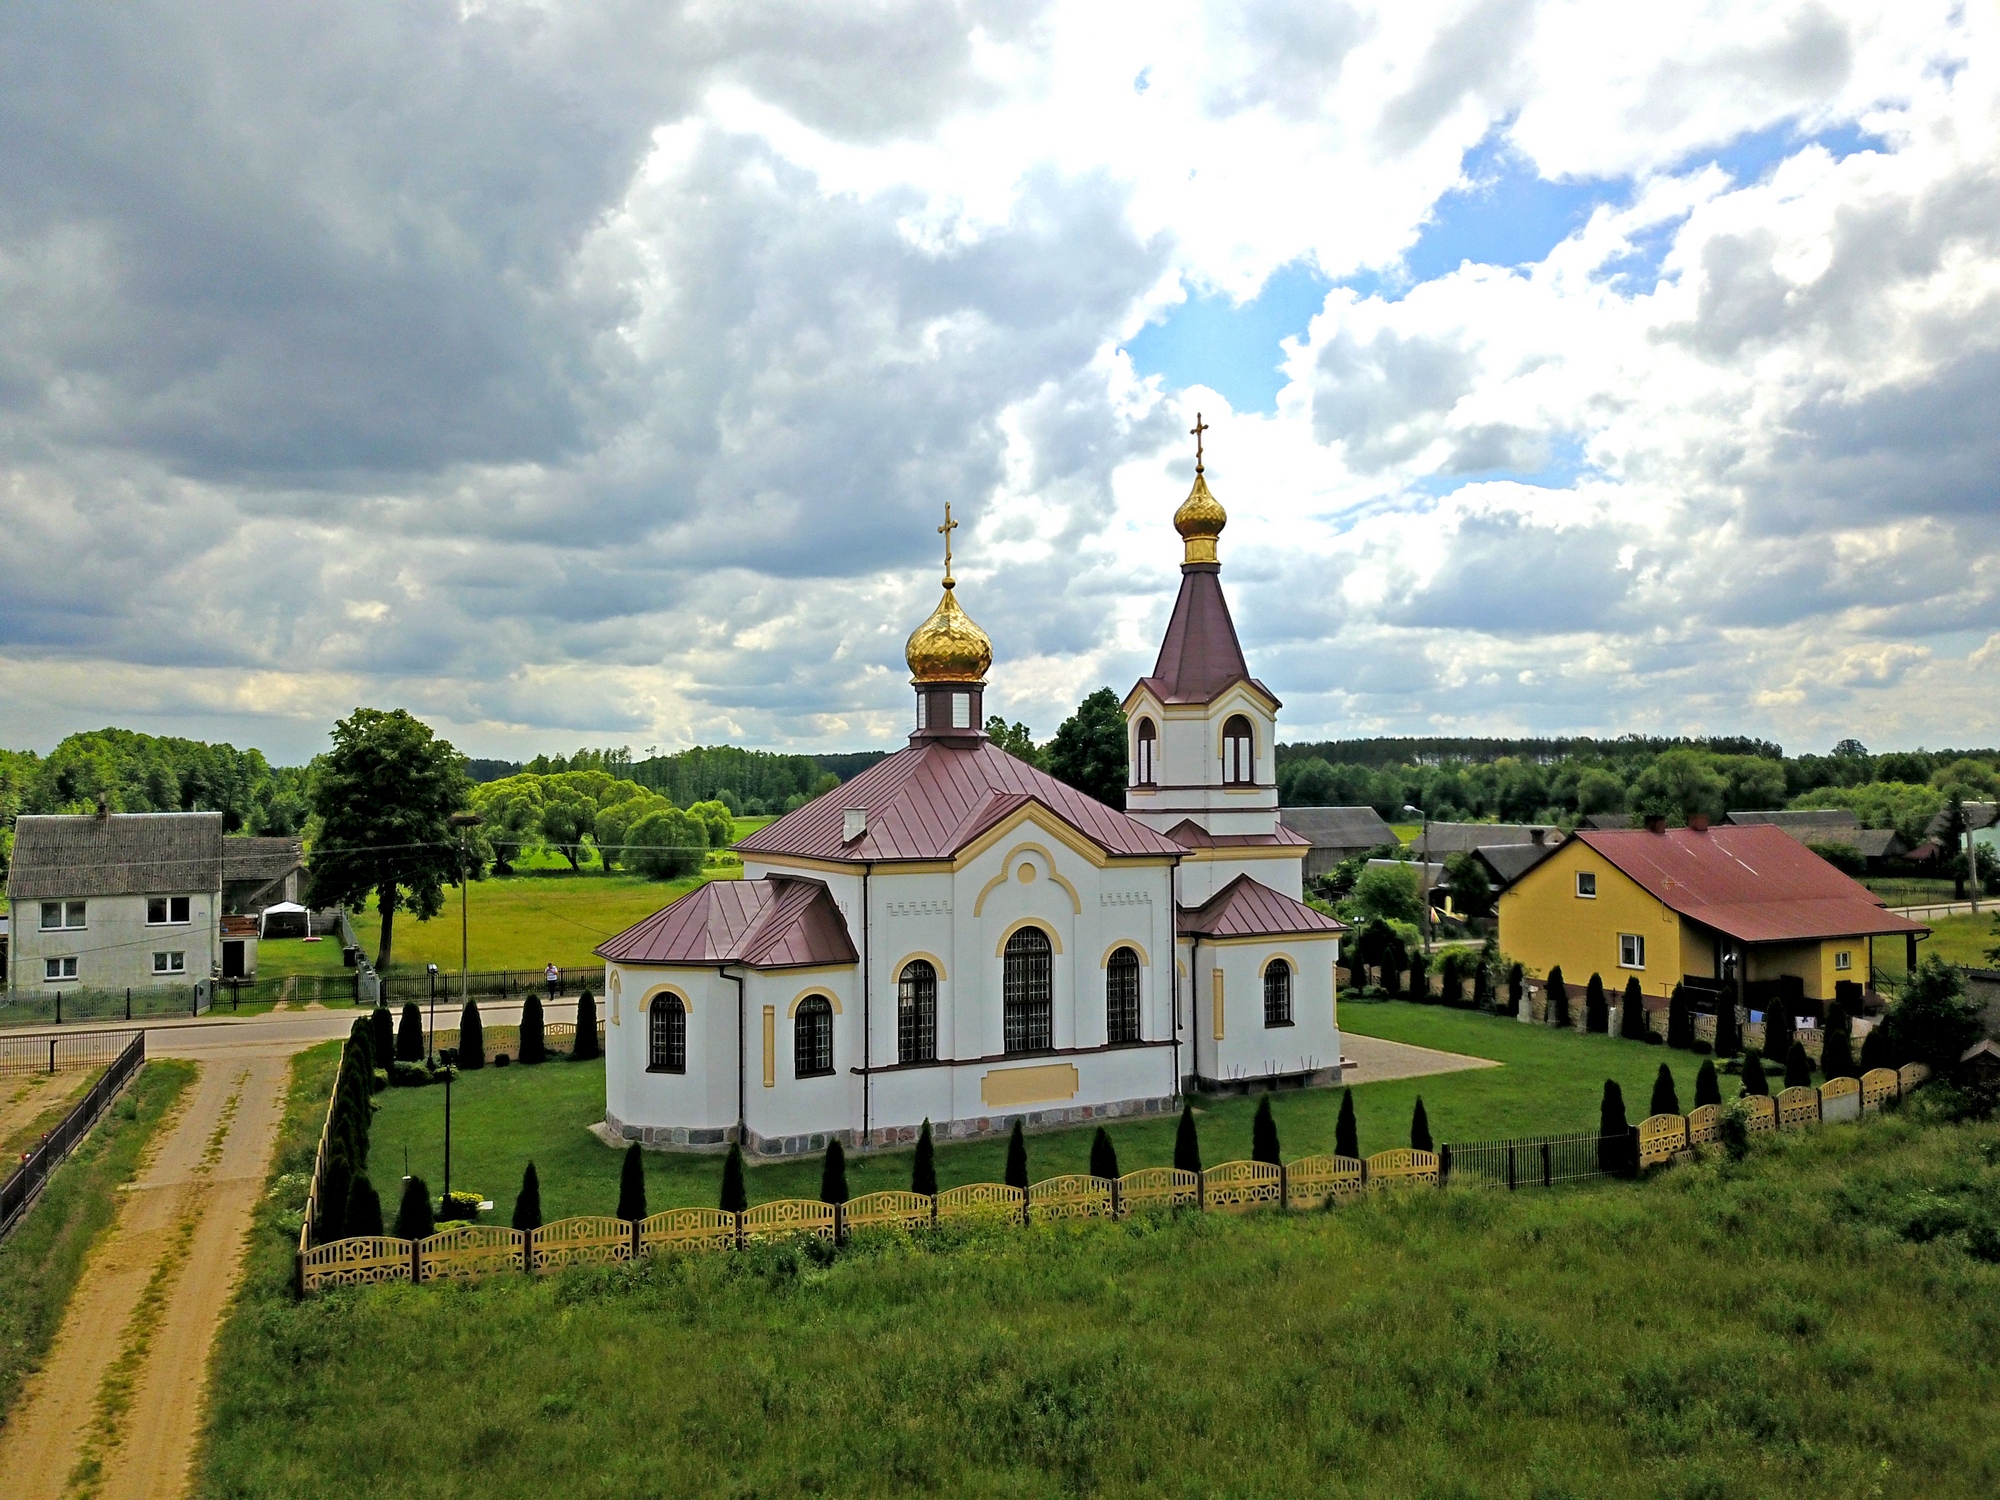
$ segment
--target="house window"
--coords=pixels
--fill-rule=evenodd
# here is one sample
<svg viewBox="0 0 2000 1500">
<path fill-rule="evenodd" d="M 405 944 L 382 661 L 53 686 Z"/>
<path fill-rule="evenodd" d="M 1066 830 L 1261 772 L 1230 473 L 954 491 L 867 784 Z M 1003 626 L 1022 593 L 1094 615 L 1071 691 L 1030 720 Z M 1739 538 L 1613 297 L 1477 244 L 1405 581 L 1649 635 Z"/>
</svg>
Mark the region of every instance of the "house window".
<svg viewBox="0 0 2000 1500">
<path fill-rule="evenodd" d="M 833 1014 L 831 1004 L 824 996 L 814 995 L 801 1001 L 795 1016 L 795 1073 L 798 1078 L 832 1075 L 833 1071 Z"/>
<path fill-rule="evenodd" d="M 1110 956 L 1106 971 L 1107 1038 L 1111 1044 L 1134 1042 L 1140 1040 L 1140 963 L 1136 953 L 1131 947 L 1120 947 Z"/>
<path fill-rule="evenodd" d="M 1264 1015 L 1267 1028 L 1293 1025 L 1292 1006 L 1292 973 L 1289 963 L 1282 959 L 1273 959 L 1264 971 Z"/>
<path fill-rule="evenodd" d="M 662 994 L 652 1001 L 649 1016 L 649 1053 L 648 1072 L 686 1073 L 686 1010 L 680 998 L 671 994 Z"/>
<path fill-rule="evenodd" d="M 1619 934 L 1619 966 L 1631 969 L 1645 969 L 1645 941 L 1643 935 L 1631 934 Z"/>
<path fill-rule="evenodd" d="M 966 729 L 971 727 L 971 699 L 969 693 L 953 693 L 952 698 L 952 728 L 957 729 Z"/>
<path fill-rule="evenodd" d="M 1153 785 L 1156 780 L 1156 762 L 1157 732 L 1153 721 L 1148 717 L 1142 717 L 1136 731 L 1135 785 Z"/>
<path fill-rule="evenodd" d="M 184 896 L 170 897 L 153 897 L 148 899 L 147 925 L 185 925 L 191 921 L 191 898 Z"/>
<path fill-rule="evenodd" d="M 40 926 L 42 930 L 68 930 L 81 929 L 86 926 L 86 903 L 82 901 L 55 901 L 40 903 Z"/>
<path fill-rule="evenodd" d="M 1587 871 L 1577 871 L 1575 879 L 1576 886 L 1575 893 L 1579 899 L 1595 899 L 1597 892 L 1597 878 L 1595 872 Z"/>
<path fill-rule="evenodd" d="M 937 977 L 935 967 L 927 960 L 913 960 L 902 969 L 898 985 L 898 1059 L 901 1064 L 926 1063 L 936 1061 L 936 1031 Z"/>
<path fill-rule="evenodd" d="M 1052 1048 L 1052 949 L 1047 935 L 1038 928 L 1022 928 L 1008 939 L 1003 956 L 1004 1051 L 1011 1054 L 1044 1051 Z"/>
<path fill-rule="evenodd" d="M 152 970 L 155 975 L 182 974 L 185 970 L 185 953 L 177 951 L 172 952 L 153 952 L 152 957 Z"/>
<path fill-rule="evenodd" d="M 1247 718 L 1236 714 L 1225 723 L 1223 734 L 1223 763 L 1225 784 L 1250 784 L 1254 782 L 1254 744 L 1251 727 Z"/>
<path fill-rule="evenodd" d="M 1834 967 L 1836 971 L 1850 971 L 1852 967 L 1852 954 L 1850 950 L 1840 950 L 1835 953 Z"/>
<path fill-rule="evenodd" d="M 49 958 L 45 960 L 45 981 L 75 980 L 78 976 L 78 959 L 73 957 Z"/>
</svg>

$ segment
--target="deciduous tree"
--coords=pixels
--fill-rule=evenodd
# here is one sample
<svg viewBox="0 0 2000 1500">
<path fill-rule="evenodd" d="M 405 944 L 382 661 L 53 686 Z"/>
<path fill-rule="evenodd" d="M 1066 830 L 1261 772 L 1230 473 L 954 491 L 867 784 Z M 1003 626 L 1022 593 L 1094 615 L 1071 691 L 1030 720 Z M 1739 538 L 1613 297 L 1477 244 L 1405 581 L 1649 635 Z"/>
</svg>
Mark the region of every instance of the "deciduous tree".
<svg viewBox="0 0 2000 1500">
<path fill-rule="evenodd" d="M 1046 768 L 1055 778 L 1113 808 L 1123 809 L 1128 775 L 1127 725 L 1119 697 L 1110 687 L 1101 687 L 1082 700 L 1074 714 L 1064 721 L 1045 749 Z"/>
</svg>

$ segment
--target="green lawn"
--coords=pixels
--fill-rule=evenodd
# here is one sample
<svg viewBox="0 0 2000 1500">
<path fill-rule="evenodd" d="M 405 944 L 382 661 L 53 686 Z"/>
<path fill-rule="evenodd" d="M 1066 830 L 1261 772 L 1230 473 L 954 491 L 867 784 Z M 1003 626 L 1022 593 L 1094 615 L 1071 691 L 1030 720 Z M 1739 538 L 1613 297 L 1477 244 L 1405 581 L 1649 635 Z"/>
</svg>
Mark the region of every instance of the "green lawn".
<svg viewBox="0 0 2000 1500">
<path fill-rule="evenodd" d="M 2000 902 L 1995 902 L 1995 915 L 1983 910 L 1977 918 L 1969 914 L 1934 919 L 1926 924 L 1933 928 L 1932 936 L 1919 942 L 1919 957 L 1934 955 L 1952 965 L 1985 968 L 1994 967 L 1986 950 L 2000 946 Z M 1875 941 L 1875 956 L 1878 974 L 1893 985 L 1905 976 L 1905 944 L 1901 938 L 1886 938 Z"/>
<path fill-rule="evenodd" d="M 1366 1154 L 1408 1144 L 1413 1103 L 1422 1095 L 1435 1140 L 1449 1142 L 1596 1129 L 1603 1080 L 1618 1078 L 1633 1123 L 1644 1117 L 1657 1067 L 1667 1061 L 1676 1076 L 1682 1109 L 1691 1108 L 1699 1057 L 1612 1038 L 1564 1034 L 1502 1018 L 1401 1002 L 1344 1005 L 1342 1025 L 1356 1032 L 1499 1060 L 1505 1066 L 1355 1088 L 1359 1145 Z M 614 1210 L 621 1155 L 586 1129 L 604 1115 L 603 1061 L 487 1069 L 463 1075 L 453 1089 L 453 1187 L 479 1190 L 496 1203 L 496 1219 L 508 1218 L 526 1160 L 536 1161 L 546 1219 Z M 435 1193 L 443 1189 L 444 1089 L 433 1087 L 380 1093 L 371 1149 L 371 1175 L 388 1204 L 405 1169 L 424 1177 Z M 720 1188 L 719 1156 L 646 1151 L 649 1208 L 714 1205 Z M 1286 1158 L 1332 1151 L 1340 1090 L 1319 1090 L 1278 1096 L 1273 1105 Z M 1198 1101 L 1197 1118 L 1206 1163 L 1249 1156 L 1254 1098 Z M 1108 1125 L 1124 1169 L 1172 1163 L 1175 1119 L 1157 1117 Z M 1034 1179 L 1086 1170 L 1094 1125 L 1029 1136 L 1030 1174 Z M 1005 1139 L 939 1145 L 938 1168 L 942 1185 L 1002 1180 Z M 752 1201 L 818 1194 L 820 1163 L 815 1159 L 753 1165 L 748 1178 Z M 853 1193 L 909 1186 L 912 1154 L 901 1151 L 848 1159 Z"/>
<path fill-rule="evenodd" d="M 244 1289 L 219 1339 L 195 1494 L 240 1496 L 360 1495 L 441 1497 L 852 1495 L 1562 1497 L 1988 1496 L 2000 1491 L 2000 1285 L 2000 1224 L 2000 1127 L 1938 1127 L 1895 1116 L 1754 1142 L 1751 1155 L 1557 1192 L 1401 1191 L 1315 1214 L 1205 1215 L 1047 1227 L 865 1235 L 838 1251 L 784 1246 L 463 1285 L 360 1287 L 294 1303 L 285 1284 L 296 1218 L 274 1205 L 260 1214 Z M 289 1112 L 279 1170 L 307 1162 L 318 1097 Z M 325 1088 L 325 1061 L 307 1061 L 299 1076 Z M 274 1204 L 303 1196 L 283 1178 Z"/>
</svg>

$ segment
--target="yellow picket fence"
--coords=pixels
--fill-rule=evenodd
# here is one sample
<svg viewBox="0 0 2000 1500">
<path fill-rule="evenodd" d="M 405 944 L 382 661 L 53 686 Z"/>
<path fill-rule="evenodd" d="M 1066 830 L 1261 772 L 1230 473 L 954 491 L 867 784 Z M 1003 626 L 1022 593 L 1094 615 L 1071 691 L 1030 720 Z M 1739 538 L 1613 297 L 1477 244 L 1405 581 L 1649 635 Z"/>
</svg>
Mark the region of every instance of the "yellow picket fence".
<svg viewBox="0 0 2000 1500">
<path fill-rule="evenodd" d="M 631 1221 L 609 1216 L 580 1216 L 554 1222 L 532 1231 L 530 1238 L 531 1263 L 536 1270 L 549 1270 L 578 1264 L 609 1264 L 629 1260 L 633 1254 Z"/>
<path fill-rule="evenodd" d="M 935 1202 L 934 1196 L 899 1190 L 885 1190 L 860 1196 L 842 1206 L 841 1215 L 844 1228 L 850 1232 L 859 1229 L 890 1227 L 905 1230 L 927 1227 L 934 1222 Z"/>
<path fill-rule="evenodd" d="M 1282 1205 L 1284 1174 L 1279 1166 L 1271 1163 L 1241 1160 L 1218 1164 L 1201 1172 L 1203 1206 L 1210 1211 L 1244 1212 L 1263 1207 Z"/>
<path fill-rule="evenodd" d="M 949 1189 L 937 1195 L 936 1219 L 938 1223 L 996 1221 L 1023 1222 L 1027 1195 L 1021 1189 L 995 1183 L 976 1183 Z"/>
<path fill-rule="evenodd" d="M 527 1235 L 520 1231 L 495 1225 L 456 1224 L 416 1243 L 417 1280 L 424 1284 L 442 1277 L 475 1277 L 503 1270 L 526 1270 Z"/>
<path fill-rule="evenodd" d="M 1439 1158 L 1436 1153 L 1408 1148 L 1399 1148 L 1370 1156 L 1366 1162 L 1366 1181 L 1369 1186 L 1391 1186 L 1407 1183 L 1427 1183 L 1435 1186 L 1440 1181 Z"/>
<path fill-rule="evenodd" d="M 734 1249 L 738 1243 L 737 1214 L 717 1209 L 677 1208 L 656 1213 L 641 1221 L 639 1238 L 642 1250 L 702 1251 Z"/>
<path fill-rule="evenodd" d="M 1199 1173 L 1175 1168 L 1156 1167 L 1139 1169 L 1118 1178 L 1118 1209 L 1121 1217 L 1140 1211 L 1200 1206 L 1201 1180 Z"/>
<path fill-rule="evenodd" d="M 1323 1155 L 1303 1158 L 1285 1166 L 1285 1200 L 1287 1207 L 1296 1210 L 1308 1210 L 1322 1207 L 1329 1202 L 1359 1196 L 1365 1184 L 1366 1165 L 1359 1159 L 1335 1155 Z"/>
<path fill-rule="evenodd" d="M 1031 1222 L 1042 1223 L 1115 1216 L 1115 1188 L 1112 1180 L 1083 1174 L 1069 1174 L 1032 1184 L 1028 1192 L 1028 1209 Z"/>
</svg>

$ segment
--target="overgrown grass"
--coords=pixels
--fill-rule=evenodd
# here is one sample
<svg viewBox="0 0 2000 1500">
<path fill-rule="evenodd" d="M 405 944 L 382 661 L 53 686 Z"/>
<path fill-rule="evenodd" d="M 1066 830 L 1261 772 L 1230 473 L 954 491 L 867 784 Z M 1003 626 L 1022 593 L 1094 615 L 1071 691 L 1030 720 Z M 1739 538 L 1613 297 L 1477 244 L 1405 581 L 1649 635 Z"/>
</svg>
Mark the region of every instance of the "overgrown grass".
<svg viewBox="0 0 2000 1500">
<path fill-rule="evenodd" d="M 1699 1059 L 1688 1053 L 1605 1037 L 1579 1036 L 1476 1013 L 1400 1002 L 1343 1005 L 1342 1025 L 1352 1031 L 1500 1061 L 1505 1066 L 1357 1087 L 1354 1091 L 1360 1145 L 1365 1154 L 1407 1144 L 1414 1101 L 1422 1095 L 1435 1140 L 1465 1141 L 1596 1128 L 1603 1080 L 1619 1079 L 1633 1123 L 1645 1116 L 1657 1067 L 1666 1061 L 1674 1072 L 1683 1108 L 1691 1108 Z M 604 1112 L 604 1063 L 560 1062 L 463 1074 L 453 1089 L 453 1188 L 479 1190 L 495 1202 L 497 1219 L 508 1219 L 526 1160 L 536 1161 L 545 1219 L 614 1210 L 621 1156 L 588 1131 Z M 410 1171 L 442 1190 L 445 1090 L 434 1086 L 379 1094 L 369 1170 L 379 1189 Z M 648 1151 L 645 1155 L 649 1207 L 715 1206 L 721 1173 L 720 1156 Z M 1281 1095 L 1273 1102 L 1287 1158 L 1333 1150 L 1339 1089 Z M 1254 1098 L 1198 1100 L 1197 1119 L 1206 1163 L 1249 1156 Z M 1172 1164 L 1175 1116 L 1108 1123 L 1123 1168 Z M 1031 1135 L 1028 1158 L 1033 1179 L 1087 1169 L 1094 1125 Z M 940 1144 L 937 1167 L 944 1186 L 1003 1178 L 1005 1139 Z M 820 1162 L 814 1158 L 752 1166 L 747 1184 L 753 1201 L 818 1194 Z M 909 1187 L 912 1159 L 908 1150 L 848 1157 L 849 1184 L 854 1193 Z"/>
<path fill-rule="evenodd" d="M 217 1354 L 214 1409 L 195 1492 L 211 1496 L 322 1495 L 328 1484 L 375 1496 L 939 1494 L 1027 1496 L 1092 1493 L 1505 1497 L 1989 1495 L 2000 1489 L 2000 1269 L 1977 1258 L 1977 1225 L 2000 1221 L 2000 1131 L 1889 1120 L 1759 1141 L 1748 1160 L 1675 1167 L 1649 1181 L 1543 1193 L 1416 1190 L 1312 1215 L 1202 1216 L 1038 1229 L 865 1236 L 841 1251 L 784 1247 L 459 1286 L 358 1288 L 291 1303 L 277 1257 L 261 1253 Z"/>
<path fill-rule="evenodd" d="M 1984 910 L 1976 917 L 1969 914 L 1935 919 L 1928 922 L 1934 933 L 1919 944 L 1919 957 L 1934 955 L 1948 963 L 1961 966 L 1985 968 L 1994 967 L 1986 952 L 2000 945 L 2000 902 L 1995 901 L 1993 914 Z M 1906 976 L 1905 945 L 1901 938 L 1877 939 L 1875 955 L 1878 976 L 1894 985 Z"/>
<path fill-rule="evenodd" d="M 118 1186 L 132 1179 L 156 1127 L 197 1072 L 193 1063 L 157 1059 L 146 1064 L 82 1145 L 60 1166 L 20 1226 L 0 1246 L 0 1422 L 6 1418 L 26 1376 L 37 1367 L 50 1346 L 93 1243 L 115 1218 Z"/>
</svg>

